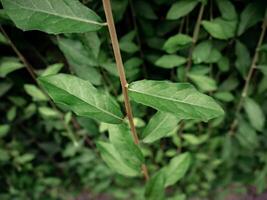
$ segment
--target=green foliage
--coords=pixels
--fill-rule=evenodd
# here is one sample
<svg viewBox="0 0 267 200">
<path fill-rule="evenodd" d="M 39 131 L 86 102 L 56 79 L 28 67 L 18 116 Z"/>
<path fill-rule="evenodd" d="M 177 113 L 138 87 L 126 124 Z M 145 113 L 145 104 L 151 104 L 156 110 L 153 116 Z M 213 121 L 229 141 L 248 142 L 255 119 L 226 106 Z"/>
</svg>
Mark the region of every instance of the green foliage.
<svg viewBox="0 0 267 200">
<path fill-rule="evenodd" d="M 241 193 L 250 185 L 255 186 L 259 194 L 267 189 L 266 131 L 267 51 L 266 35 L 267 5 L 262 1 L 204 0 L 153 1 L 131 0 L 111 0 L 112 9 L 117 31 L 119 46 L 113 49 L 116 38 L 110 39 L 102 2 L 97 0 L 1 0 L 3 8 L 0 13 L 1 32 L 0 37 L 1 54 L 0 61 L 0 199 L 118 199 L 147 200 L 224 199 L 237 191 L 226 188 L 235 188 Z M 120 65 L 116 66 L 115 54 L 123 59 L 125 72 L 120 70 Z M 124 72 L 128 83 L 124 82 Z"/>
</svg>

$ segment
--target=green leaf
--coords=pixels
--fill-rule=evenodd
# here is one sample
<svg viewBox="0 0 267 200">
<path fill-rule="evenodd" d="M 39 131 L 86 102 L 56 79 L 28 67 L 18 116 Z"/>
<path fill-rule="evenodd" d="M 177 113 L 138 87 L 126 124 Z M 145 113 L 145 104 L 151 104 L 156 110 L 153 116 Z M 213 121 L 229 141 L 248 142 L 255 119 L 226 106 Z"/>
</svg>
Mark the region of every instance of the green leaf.
<svg viewBox="0 0 267 200">
<path fill-rule="evenodd" d="M 199 136 L 197 136 L 193 134 L 182 134 L 183 139 L 191 146 L 192 145 L 199 145 L 205 142 L 209 138 L 208 134 L 203 135 Z"/>
<path fill-rule="evenodd" d="M 199 119 L 205 121 L 220 116 L 224 114 L 224 112 L 220 106 L 210 97 L 199 92 L 193 87 L 189 84 L 185 83 L 174 83 L 166 81 L 160 81 L 144 80 L 131 83 L 129 87 L 129 94 L 131 99 L 137 102 L 154 108 L 161 111 L 172 113 L 178 117 L 182 119 Z"/>
<path fill-rule="evenodd" d="M 222 15 L 223 19 L 228 20 L 236 20 L 238 16 L 235 9 L 234 5 L 228 0 L 216 0 L 216 2 L 220 11 Z"/>
<path fill-rule="evenodd" d="M 186 63 L 186 58 L 176 55 L 164 55 L 158 59 L 155 64 L 155 65 L 160 67 L 169 69 L 172 68 L 180 66 L 185 63 Z"/>
<path fill-rule="evenodd" d="M 216 92 L 214 95 L 214 97 L 220 100 L 225 102 L 229 102 L 233 101 L 235 97 L 234 97 L 232 93 L 228 92 Z"/>
<path fill-rule="evenodd" d="M 163 171 L 165 174 L 166 179 L 165 186 L 166 187 L 173 185 L 182 178 L 183 178 L 189 168 L 189 167 L 191 163 L 191 155 L 188 153 L 183 153 L 171 159 L 170 163 L 165 167 L 164 166 Z"/>
<path fill-rule="evenodd" d="M 34 85 L 30 84 L 25 84 L 24 87 L 25 90 L 27 94 L 28 94 L 32 97 L 33 101 L 46 101 L 48 100 L 45 94 L 38 88 Z"/>
<path fill-rule="evenodd" d="M 208 92 L 213 91 L 217 89 L 217 85 L 215 80 L 210 77 L 203 75 L 196 74 L 192 73 L 189 73 L 188 76 L 197 86 L 198 88 L 204 92 Z"/>
<path fill-rule="evenodd" d="M 236 136 L 240 144 L 240 145 L 246 149 L 251 149 L 251 150 L 255 148 L 259 145 L 258 137 L 256 131 L 250 125 L 250 124 L 243 120 L 242 119 L 239 123 L 239 127 Z"/>
<path fill-rule="evenodd" d="M 220 71 L 224 72 L 229 71 L 230 66 L 230 62 L 228 57 L 224 56 L 222 56 L 218 62 L 219 63 L 217 63 L 220 70 Z"/>
<path fill-rule="evenodd" d="M 40 83 L 47 91 L 49 95 L 56 103 L 64 105 L 78 115 L 81 116 L 93 118 L 104 122 L 117 124 L 122 122 L 123 115 L 122 114 L 119 106 L 111 96 L 104 94 L 100 92 L 89 82 L 76 77 L 71 75 L 63 74 L 60 74 L 43 77 L 41 77 L 38 79 Z"/>
<path fill-rule="evenodd" d="M 150 182 L 147 182 L 145 190 L 145 199 L 148 200 L 164 200 L 165 198 L 164 183 L 165 185 L 165 174 L 161 171 L 160 171 L 154 175 L 149 181 Z"/>
<path fill-rule="evenodd" d="M 41 76 L 54 75 L 58 73 L 64 66 L 64 64 L 62 63 L 55 63 L 57 64 L 50 65 L 42 72 Z"/>
<path fill-rule="evenodd" d="M 235 48 L 235 52 L 236 56 L 235 66 L 244 78 L 245 78 L 246 75 L 248 71 L 249 67 L 251 63 L 251 59 L 249 51 L 246 46 L 242 43 L 240 41 L 236 40 Z"/>
<path fill-rule="evenodd" d="M 6 125 L 0 125 L 0 138 L 1 138 L 7 135 L 7 134 L 10 130 L 11 129 L 10 125 L 4 124 Z"/>
<path fill-rule="evenodd" d="M 77 0 L 36 0 L 2 0 L 2 4 L 5 11 L 14 22 L 19 29 L 28 30 L 38 30 L 53 34 L 66 33 L 79 33 L 91 31 L 95 31 L 99 29 L 104 25 L 99 17 L 91 10 L 82 4 Z"/>
<path fill-rule="evenodd" d="M 244 108 L 245 110 L 249 120 L 251 124 L 255 129 L 259 131 L 263 131 L 264 126 L 265 122 L 265 116 L 260 105 L 257 102 L 250 98 L 246 98 L 244 104 Z"/>
<path fill-rule="evenodd" d="M 143 142 L 148 143 L 152 143 L 161 138 L 166 136 L 170 133 L 176 130 L 178 126 L 178 122 L 180 121 L 177 117 L 172 114 L 158 111 L 150 120 L 148 124 L 144 130 L 142 135 L 144 139 L 143 138 Z"/>
<path fill-rule="evenodd" d="M 152 20 L 156 20 L 157 19 L 157 15 L 155 13 L 153 9 L 152 4 L 149 3 L 145 1 L 139 0 L 137 2 L 136 0 L 134 4 L 135 10 L 137 15 L 146 19 Z"/>
<path fill-rule="evenodd" d="M 204 41 L 198 44 L 195 48 L 192 55 L 192 58 L 195 64 L 204 63 L 214 63 L 218 62 L 221 57 L 221 53 L 215 48 L 214 48 L 212 43 L 209 39 L 208 41 Z"/>
<path fill-rule="evenodd" d="M 121 156 L 121 157 L 125 162 L 126 164 L 137 171 L 141 171 L 141 166 L 144 162 L 144 158 L 142 153 L 139 147 L 135 144 L 134 143 L 131 134 L 130 130 L 125 123 L 120 125 L 110 125 L 108 126 L 109 134 L 109 138 L 112 145 L 113 143 L 114 148 L 118 151 Z"/>
<path fill-rule="evenodd" d="M 198 3 L 200 1 L 192 0 L 182 0 L 173 4 L 167 14 L 167 16 L 166 18 L 170 20 L 176 20 L 186 15 L 192 11 Z"/>
<path fill-rule="evenodd" d="M 11 58 L 4 58 L 6 59 L 2 59 L 0 63 L 0 76 L 1 78 L 5 78 L 8 74 L 19 69 L 23 68 L 24 66 L 23 64 L 19 62 L 15 59 Z"/>
<path fill-rule="evenodd" d="M 99 141 L 99 142 L 96 143 L 97 147 L 100 152 L 102 159 L 106 162 L 108 166 L 118 173 L 123 175 L 132 177 L 137 176 L 140 174 L 140 170 L 138 171 L 134 169 L 127 165 L 120 155 L 116 148 L 111 144 L 109 143 Z"/>
<path fill-rule="evenodd" d="M 59 119 L 60 117 L 59 113 L 53 109 L 48 107 L 42 106 L 43 107 L 39 107 L 38 110 L 43 117 L 46 118 L 55 119 Z"/>
<path fill-rule="evenodd" d="M 168 40 L 164 43 L 163 48 L 167 53 L 175 53 L 177 51 L 187 47 L 192 43 L 192 37 L 189 36 L 184 34 L 178 34 L 166 39 Z"/>
<path fill-rule="evenodd" d="M 265 3 L 257 2 L 253 2 L 249 4 L 248 4 L 244 10 L 242 12 L 240 16 L 240 21 L 238 26 L 238 30 L 237 32 L 238 36 L 242 35 L 247 29 L 253 26 L 263 19 L 264 15 L 265 6 L 263 4 Z"/>
<path fill-rule="evenodd" d="M 237 25 L 237 21 L 231 21 L 225 20 L 221 18 L 217 18 L 212 21 L 203 20 L 202 23 L 203 26 L 206 31 L 213 37 L 217 39 L 220 39 L 225 40 L 231 38 L 235 36 L 236 27 Z"/>
<path fill-rule="evenodd" d="M 135 43 L 131 42 L 125 42 L 127 41 L 123 42 L 125 41 L 119 43 L 121 51 L 123 51 L 127 53 L 134 53 L 138 51 L 139 49 L 139 48 Z"/>
</svg>

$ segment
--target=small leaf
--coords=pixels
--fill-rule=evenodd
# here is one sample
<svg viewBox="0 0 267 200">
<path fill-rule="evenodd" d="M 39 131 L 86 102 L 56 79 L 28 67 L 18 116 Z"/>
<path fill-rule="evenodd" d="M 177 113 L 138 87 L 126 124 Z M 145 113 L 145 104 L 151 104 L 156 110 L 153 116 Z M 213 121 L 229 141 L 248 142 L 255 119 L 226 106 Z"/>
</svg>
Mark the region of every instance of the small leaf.
<svg viewBox="0 0 267 200">
<path fill-rule="evenodd" d="M 244 103 L 244 108 L 251 124 L 255 129 L 259 131 L 263 131 L 264 126 L 265 122 L 265 116 L 262 110 L 260 105 L 257 102 L 250 98 L 246 98 L 245 102 Z"/>
<path fill-rule="evenodd" d="M 60 118 L 60 117 L 59 113 L 51 108 L 42 106 L 43 107 L 39 107 L 38 110 L 43 117 L 46 118 L 52 118 L 56 119 Z"/>
<path fill-rule="evenodd" d="M 171 159 L 170 163 L 165 167 L 163 169 L 166 178 L 165 187 L 167 187 L 173 185 L 182 178 L 183 178 L 189 167 L 191 163 L 191 155 L 188 153 L 183 153 Z"/>
<path fill-rule="evenodd" d="M 149 3 L 145 1 L 139 0 L 137 2 L 136 0 L 134 4 L 135 10 L 137 15 L 146 19 L 152 20 L 156 20 L 157 19 L 157 15 L 155 13 L 153 9 L 152 4 Z"/>
<path fill-rule="evenodd" d="M 41 85 L 45 88 L 52 99 L 57 103 L 61 104 L 65 106 L 80 116 L 88 117 L 96 119 L 104 122 L 117 124 L 122 122 L 122 114 L 119 106 L 111 96 L 101 93 L 89 82 L 76 77 L 71 75 L 63 74 L 59 74 L 43 77 L 41 77 L 38 79 Z"/>
<path fill-rule="evenodd" d="M 148 200 L 164 200 L 165 198 L 164 183 L 165 185 L 165 174 L 161 171 L 159 171 L 147 182 L 145 190 L 145 199 Z"/>
<path fill-rule="evenodd" d="M 176 20 L 186 15 L 192 11 L 198 3 L 200 1 L 192 0 L 182 0 L 172 4 L 172 5 L 170 9 L 167 14 L 167 16 L 166 18 L 170 20 Z"/>
<path fill-rule="evenodd" d="M 152 143 L 161 138 L 166 136 L 170 133 L 176 130 L 178 126 L 178 122 L 180 121 L 177 117 L 172 114 L 158 111 L 150 120 L 148 124 L 144 130 L 142 135 L 144 139 L 143 138 L 143 142 L 148 143 Z"/>
<path fill-rule="evenodd" d="M 236 58 L 235 65 L 236 67 L 239 71 L 243 77 L 244 79 L 248 71 L 248 69 L 251 63 L 251 59 L 249 51 L 246 46 L 242 43 L 240 41 L 236 40 L 235 50 Z"/>
<path fill-rule="evenodd" d="M 0 76 L 1 78 L 5 78 L 8 74 L 19 69 L 23 68 L 24 66 L 24 65 L 12 58 L 8 58 L 1 60 L 0 65 Z"/>
<path fill-rule="evenodd" d="M 154 108 L 161 111 L 172 113 L 178 117 L 182 119 L 199 119 L 205 121 L 220 116 L 224 114 L 224 112 L 220 106 L 210 97 L 199 92 L 193 87 L 189 84 L 185 83 L 174 83 L 166 81 L 160 81 L 144 80 L 131 83 L 129 87 L 129 94 L 131 99 L 137 102 Z"/>
<path fill-rule="evenodd" d="M 6 125 L 0 125 L 0 138 L 1 138 L 7 135 L 7 134 L 10 130 L 11 129 L 10 125 L 4 124 Z"/>
<path fill-rule="evenodd" d="M 238 16 L 235 9 L 234 5 L 228 0 L 216 0 L 216 2 L 220 11 L 222 15 L 223 19 L 228 20 L 236 20 Z"/>
<path fill-rule="evenodd" d="M 27 94 L 28 94 L 32 97 L 33 101 L 46 101 L 48 100 L 45 94 L 38 88 L 34 85 L 30 84 L 25 84 L 24 87 L 25 90 Z"/>
<path fill-rule="evenodd" d="M 131 134 L 130 130 L 125 123 L 120 125 L 110 125 L 108 126 L 109 134 L 109 138 L 112 145 L 113 143 L 114 148 L 118 151 L 122 158 L 125 162 L 129 166 L 137 171 L 141 171 L 141 166 L 144 162 L 144 158 L 142 153 L 138 146 L 134 143 Z"/>
<path fill-rule="evenodd" d="M 217 63 L 220 70 L 220 71 L 224 72 L 229 71 L 230 66 L 230 62 L 228 57 L 224 56 L 222 56 L 218 62 L 219 63 Z"/>
<path fill-rule="evenodd" d="M 192 38 L 190 36 L 183 34 L 178 34 L 176 35 L 171 37 L 167 39 L 168 40 L 164 43 L 163 48 L 167 53 L 174 53 L 179 50 L 188 47 L 192 42 Z"/>
<path fill-rule="evenodd" d="M 155 64 L 155 65 L 160 67 L 169 69 L 172 68 L 180 66 L 185 63 L 186 63 L 186 58 L 176 55 L 164 55 L 158 59 Z"/>
<path fill-rule="evenodd" d="M 122 51 L 129 53 L 134 53 L 138 51 L 139 49 L 139 48 L 135 43 L 131 42 L 120 42 L 119 46 L 120 45 L 121 52 Z"/>
<path fill-rule="evenodd" d="M 220 100 L 225 102 L 229 102 L 233 101 L 235 97 L 234 97 L 232 93 L 228 92 L 218 92 L 214 94 L 214 97 Z"/>
<path fill-rule="evenodd" d="M 5 11 L 14 22 L 16 26 L 24 30 L 38 30 L 53 34 L 66 33 L 79 33 L 91 31 L 95 31 L 99 29 L 104 25 L 101 21 L 99 17 L 91 10 L 76 0 L 45 0 L 2 0 L 2 4 Z"/>
<path fill-rule="evenodd" d="M 64 64 L 62 63 L 58 63 L 51 65 L 46 68 L 41 75 L 41 76 L 54 75 L 58 73 L 64 66 Z"/>
<path fill-rule="evenodd" d="M 259 144 L 259 142 L 257 134 L 255 130 L 250 125 L 250 124 L 243 120 L 241 120 L 239 124 L 239 127 L 236 136 L 241 146 L 245 148 L 246 149 L 251 149 L 251 150 L 256 148 Z"/>
<path fill-rule="evenodd" d="M 217 89 L 217 85 L 215 80 L 207 76 L 203 75 L 196 74 L 192 73 L 189 73 L 188 76 L 197 86 L 198 88 L 204 92 L 208 92 L 213 91 Z"/>
<path fill-rule="evenodd" d="M 140 171 L 138 171 L 128 166 L 125 162 L 121 157 L 119 153 L 115 147 L 111 144 L 104 142 L 100 142 L 99 140 L 96 145 L 101 154 L 102 159 L 106 162 L 108 166 L 118 173 L 123 175 L 132 177 L 137 176 L 140 174 Z"/>
</svg>

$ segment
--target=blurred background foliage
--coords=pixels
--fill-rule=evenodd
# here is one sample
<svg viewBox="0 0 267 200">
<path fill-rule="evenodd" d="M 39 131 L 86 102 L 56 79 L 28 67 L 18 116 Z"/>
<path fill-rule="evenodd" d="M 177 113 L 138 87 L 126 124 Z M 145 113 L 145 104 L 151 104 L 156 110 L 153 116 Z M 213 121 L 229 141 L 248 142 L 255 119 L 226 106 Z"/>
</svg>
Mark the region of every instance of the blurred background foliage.
<svg viewBox="0 0 267 200">
<path fill-rule="evenodd" d="M 266 13 L 267 1 L 228 0 L 153 0 L 149 1 L 135 0 L 111 0 L 128 81 L 144 79 L 169 80 L 176 82 L 190 81 L 200 90 L 214 97 L 223 107 L 226 113 L 224 117 L 204 123 L 192 120 L 184 121 L 172 127 L 167 137 L 151 145 L 141 144 L 149 168 L 152 172 L 165 165 L 174 156 L 181 152 L 187 151 L 192 153 L 193 161 L 187 174 L 178 184 L 167 189 L 167 193 L 173 200 L 198 199 L 226 199 L 229 194 L 246 194 L 248 186 L 255 194 L 264 192 L 267 186 L 267 137 L 265 116 L 267 112 L 267 41 L 266 37 L 258 44 L 267 22 Z M 96 33 L 49 35 L 36 31 L 23 32 L 15 27 L 5 12 L 0 10 L 0 20 L 2 32 L 0 36 L 0 113 L 0 199 L 44 199 L 133 199 L 140 200 L 144 191 L 144 181 L 140 179 L 129 179 L 119 175 L 109 169 L 99 156 L 95 143 L 98 139 L 107 137 L 107 125 L 87 118 L 77 117 L 63 108 L 55 106 L 36 82 L 36 77 L 61 72 L 75 74 L 81 78 L 89 81 L 97 87 L 109 92 L 122 102 L 122 98 L 119 80 L 107 30 L 103 28 Z M 155 111 L 132 102 L 137 130 L 141 134 L 144 128 Z M 89 7 L 105 19 L 101 1 L 97 0 L 82 0 L 83 4 Z M 247 95 L 240 109 L 238 107 L 246 82 L 247 83 Z M 249 82 L 248 77 L 251 66 L 253 70 Z"/>
</svg>

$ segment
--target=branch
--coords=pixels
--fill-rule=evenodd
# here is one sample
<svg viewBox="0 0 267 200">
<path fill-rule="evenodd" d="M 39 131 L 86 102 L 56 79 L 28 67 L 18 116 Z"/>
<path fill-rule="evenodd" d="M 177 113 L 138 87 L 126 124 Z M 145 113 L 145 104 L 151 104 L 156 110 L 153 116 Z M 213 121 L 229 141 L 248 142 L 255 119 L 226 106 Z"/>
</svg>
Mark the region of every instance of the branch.
<svg viewBox="0 0 267 200">
<path fill-rule="evenodd" d="M 122 92 L 124 97 L 124 101 L 127 117 L 129 121 L 132 137 L 134 141 L 134 142 L 137 146 L 139 143 L 139 139 L 134 124 L 132 111 L 128 94 L 128 84 L 126 79 L 124 67 L 122 59 L 118 41 L 117 35 L 113 18 L 111 4 L 110 5 L 110 0 L 102 0 L 108 26 L 110 36 L 114 54 L 119 75 L 122 89 Z M 146 180 L 150 179 L 149 178 L 148 172 L 147 168 L 145 164 L 142 165 L 142 170 Z"/>
</svg>

